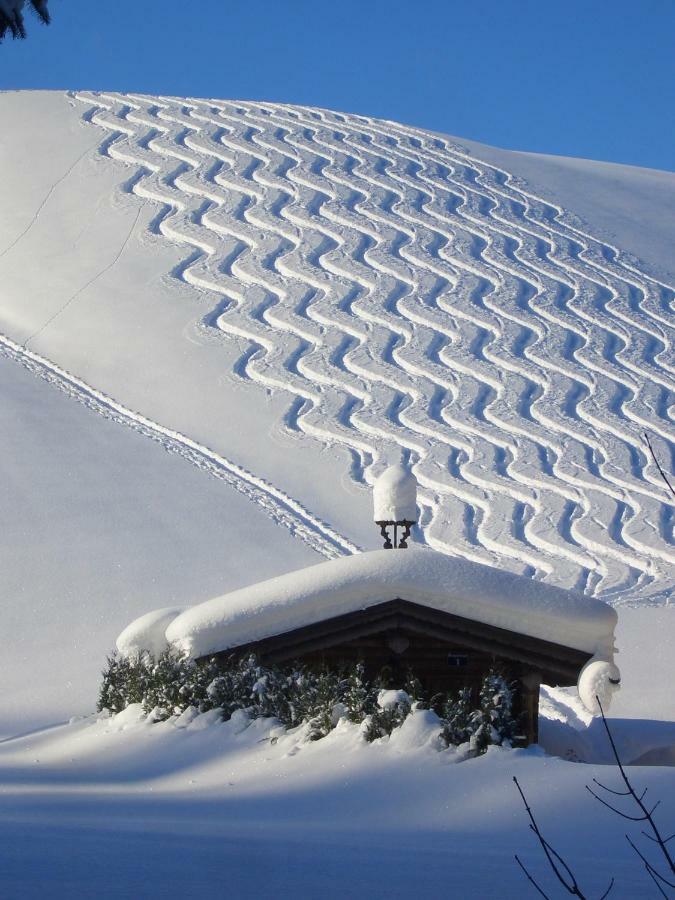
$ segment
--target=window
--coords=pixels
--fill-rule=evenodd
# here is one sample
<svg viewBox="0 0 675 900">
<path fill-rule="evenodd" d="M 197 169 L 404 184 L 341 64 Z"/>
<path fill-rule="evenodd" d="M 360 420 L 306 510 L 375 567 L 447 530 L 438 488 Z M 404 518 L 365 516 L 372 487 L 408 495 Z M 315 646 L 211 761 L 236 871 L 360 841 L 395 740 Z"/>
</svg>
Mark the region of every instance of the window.
<svg viewBox="0 0 675 900">
<path fill-rule="evenodd" d="M 466 654 L 456 653 L 448 653 L 448 667 L 462 667 L 468 665 L 468 657 Z"/>
</svg>

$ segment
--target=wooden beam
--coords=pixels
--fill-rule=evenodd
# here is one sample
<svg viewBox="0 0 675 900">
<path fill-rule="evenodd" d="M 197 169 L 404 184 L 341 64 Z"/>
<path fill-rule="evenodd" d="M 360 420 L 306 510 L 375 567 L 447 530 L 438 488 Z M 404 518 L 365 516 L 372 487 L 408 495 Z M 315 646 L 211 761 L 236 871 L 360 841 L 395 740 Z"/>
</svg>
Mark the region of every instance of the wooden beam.
<svg viewBox="0 0 675 900">
<path fill-rule="evenodd" d="M 377 605 L 293 630 L 223 652 L 253 652 L 269 663 L 279 663 L 301 658 L 302 656 L 380 633 L 403 631 L 443 641 L 449 644 L 487 653 L 508 660 L 524 663 L 540 671 L 546 681 L 559 684 L 574 684 L 580 670 L 590 657 L 588 653 L 500 628 L 398 598 Z"/>
</svg>

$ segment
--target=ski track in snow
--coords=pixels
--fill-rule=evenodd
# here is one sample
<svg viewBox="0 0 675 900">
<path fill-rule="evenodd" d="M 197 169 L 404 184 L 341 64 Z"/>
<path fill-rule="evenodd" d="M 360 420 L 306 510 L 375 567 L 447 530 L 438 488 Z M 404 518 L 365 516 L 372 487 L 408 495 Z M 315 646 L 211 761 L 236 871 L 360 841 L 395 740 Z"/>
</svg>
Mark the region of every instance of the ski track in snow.
<svg viewBox="0 0 675 900">
<path fill-rule="evenodd" d="M 28 370 L 104 417 L 123 425 L 161 444 L 167 452 L 176 453 L 190 463 L 229 484 L 265 510 L 272 520 L 287 528 L 315 551 L 328 558 L 334 558 L 349 553 L 358 552 L 359 548 L 314 516 L 293 499 L 269 483 L 181 433 L 168 429 L 129 409 L 36 353 L 0 334 L 0 354 L 21 364 Z"/>
<path fill-rule="evenodd" d="M 353 478 L 371 484 L 384 465 L 404 454 L 419 480 L 424 540 L 437 549 L 590 592 L 611 600 L 659 599 L 673 583 L 673 517 L 669 497 L 643 442 L 649 431 L 662 462 L 669 466 L 675 436 L 669 414 L 675 388 L 673 348 L 673 288 L 639 271 L 616 248 L 579 229 L 563 209 L 528 192 L 509 173 L 472 157 L 443 137 L 390 122 L 289 105 L 79 92 L 70 95 L 87 106 L 82 119 L 106 131 L 98 152 L 130 167 L 132 173 L 121 189 L 160 206 L 150 230 L 190 249 L 172 276 L 216 296 L 213 310 L 200 325 L 205 332 L 243 347 L 232 376 L 288 392 L 291 398 L 281 429 L 351 450 Z M 329 537 L 332 550 L 348 542 Z"/>
</svg>

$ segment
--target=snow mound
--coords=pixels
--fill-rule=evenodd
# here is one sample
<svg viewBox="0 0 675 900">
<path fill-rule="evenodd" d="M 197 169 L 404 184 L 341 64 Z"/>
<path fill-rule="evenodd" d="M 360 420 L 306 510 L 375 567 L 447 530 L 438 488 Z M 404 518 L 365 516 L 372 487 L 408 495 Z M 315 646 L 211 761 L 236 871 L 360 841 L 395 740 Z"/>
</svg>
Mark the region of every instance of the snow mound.
<svg viewBox="0 0 675 900">
<path fill-rule="evenodd" d="M 166 630 L 166 639 L 195 658 L 235 647 L 399 598 L 611 659 L 617 613 L 604 602 L 463 559 L 450 557 L 431 550 L 413 548 L 402 551 L 378 550 L 332 560 L 247 587 L 190 608 L 173 620 Z"/>
<path fill-rule="evenodd" d="M 378 708 L 386 710 L 396 706 L 400 703 L 403 704 L 407 703 L 410 704 L 411 699 L 407 692 L 403 690 L 389 689 L 384 689 L 379 692 L 377 699 Z"/>
<path fill-rule="evenodd" d="M 598 713 L 598 698 L 604 710 L 609 709 L 613 694 L 619 689 L 621 678 L 618 667 L 613 663 L 603 659 L 591 658 L 583 668 L 578 679 L 578 690 L 579 696 L 584 705 L 590 712 Z"/>
<path fill-rule="evenodd" d="M 389 466 L 376 481 L 373 488 L 374 512 L 374 518 L 375 522 L 388 521 L 417 521 L 417 492 L 418 482 L 414 475 L 407 469 L 401 465 Z"/>
<path fill-rule="evenodd" d="M 121 632 L 116 641 L 117 650 L 124 656 L 132 656 L 140 652 L 147 651 L 156 656 L 160 654 L 167 646 L 165 635 L 166 630 L 172 621 L 184 611 L 184 607 L 168 607 L 155 610 L 141 616 L 133 621 Z"/>
</svg>

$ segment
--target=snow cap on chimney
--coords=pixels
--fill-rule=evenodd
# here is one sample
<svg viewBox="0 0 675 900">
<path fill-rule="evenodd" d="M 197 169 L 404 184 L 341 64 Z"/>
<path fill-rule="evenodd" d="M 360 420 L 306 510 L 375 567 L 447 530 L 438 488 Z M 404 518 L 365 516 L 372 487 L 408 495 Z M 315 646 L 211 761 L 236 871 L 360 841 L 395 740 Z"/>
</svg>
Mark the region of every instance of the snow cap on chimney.
<svg viewBox="0 0 675 900">
<path fill-rule="evenodd" d="M 374 522 L 416 522 L 418 518 L 417 507 L 417 479 L 407 467 L 399 463 L 386 468 L 376 481 L 373 489 L 374 511 Z"/>
</svg>

